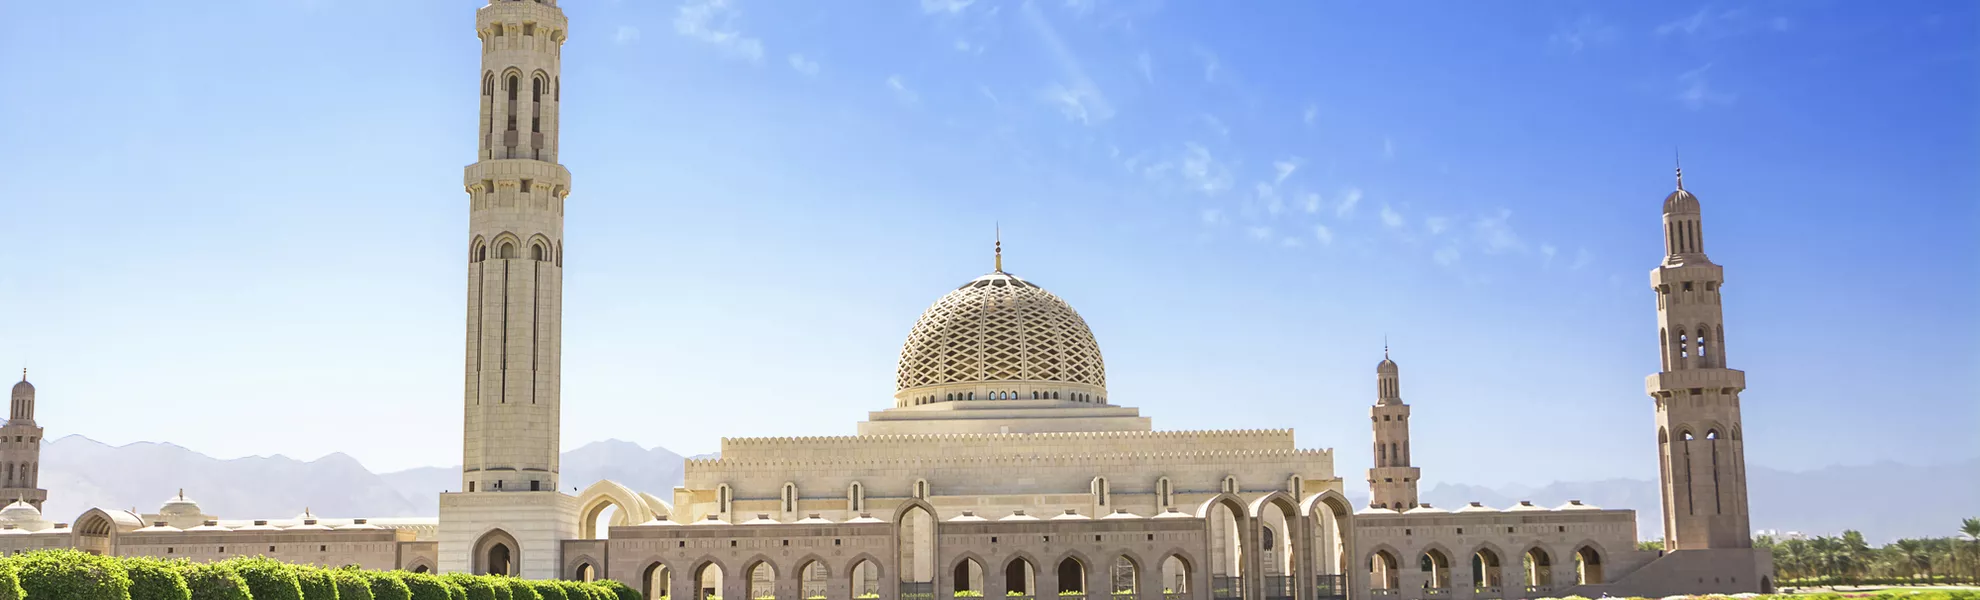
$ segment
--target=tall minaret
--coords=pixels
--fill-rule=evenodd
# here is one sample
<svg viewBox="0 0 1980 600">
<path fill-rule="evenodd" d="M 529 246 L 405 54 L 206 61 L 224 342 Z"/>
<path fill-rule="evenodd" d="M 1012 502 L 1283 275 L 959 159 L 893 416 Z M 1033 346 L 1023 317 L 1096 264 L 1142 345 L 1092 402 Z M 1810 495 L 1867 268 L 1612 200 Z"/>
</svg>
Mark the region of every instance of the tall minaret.
<svg viewBox="0 0 1980 600">
<path fill-rule="evenodd" d="M 37 509 L 41 508 L 47 496 L 46 490 L 39 488 L 39 459 L 43 429 L 34 422 L 35 398 L 35 387 L 27 381 L 25 368 L 21 381 L 12 387 L 10 415 L 4 426 L 0 426 L 0 464 L 0 472 L 4 472 L 4 486 L 0 486 L 0 506 L 17 501 L 25 501 Z"/>
<path fill-rule="evenodd" d="M 556 162 L 560 57 L 567 21 L 553 1 L 497 0 L 477 12 L 477 30 L 482 44 L 478 161 L 464 169 L 470 216 L 467 309 L 463 491 L 500 492 L 558 489 L 562 242 L 564 203 L 570 187 L 570 173 Z"/>
<path fill-rule="evenodd" d="M 480 41 L 482 69 L 478 76 L 477 162 L 465 168 L 464 181 L 470 214 L 468 238 L 463 461 L 460 493 L 442 495 L 441 570 L 545 577 L 556 576 L 557 540 L 575 536 L 574 501 L 559 493 L 561 317 L 564 208 L 572 178 L 557 161 L 560 88 L 560 50 L 568 32 L 566 19 L 555 0 L 493 0 L 477 10 L 476 31 Z"/>
<path fill-rule="evenodd" d="M 1370 507 L 1407 510 L 1418 506 L 1417 488 L 1421 470 L 1411 465 L 1408 420 L 1410 407 L 1402 402 L 1399 391 L 1399 373 L 1397 364 L 1389 358 L 1389 351 L 1385 344 L 1384 358 L 1378 365 L 1378 399 L 1370 411 L 1374 437 L 1375 467 L 1369 470 Z"/>
<path fill-rule="evenodd" d="M 1655 400 L 1666 550 L 1751 548 L 1738 394 L 1744 389 L 1744 372 L 1726 367 L 1721 298 L 1723 269 L 1709 260 L 1704 250 L 1699 199 L 1683 188 L 1681 169 L 1677 170 L 1677 189 L 1663 201 L 1663 222 L 1666 256 L 1649 277 L 1657 302 L 1661 372 L 1646 378 L 1646 391 Z"/>
</svg>

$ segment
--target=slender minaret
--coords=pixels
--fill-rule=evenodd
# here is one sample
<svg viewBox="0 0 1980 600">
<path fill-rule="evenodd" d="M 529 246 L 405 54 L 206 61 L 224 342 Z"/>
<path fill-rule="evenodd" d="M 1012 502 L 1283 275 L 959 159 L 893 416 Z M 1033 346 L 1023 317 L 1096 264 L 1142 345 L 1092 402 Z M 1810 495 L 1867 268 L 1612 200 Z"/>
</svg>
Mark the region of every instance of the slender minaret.
<svg viewBox="0 0 1980 600">
<path fill-rule="evenodd" d="M 1744 372 L 1726 367 L 1721 298 L 1723 269 L 1709 260 L 1704 250 L 1700 204 L 1696 197 L 1684 189 L 1680 167 L 1675 190 L 1663 202 L 1663 220 L 1666 257 L 1649 275 L 1657 303 L 1661 372 L 1646 378 L 1646 391 L 1655 401 L 1666 549 L 1677 550 L 1751 547 L 1742 442 L 1739 395 L 1744 388 Z"/>
<path fill-rule="evenodd" d="M 482 54 L 478 79 L 477 162 L 465 168 L 464 181 L 469 210 L 462 481 L 458 492 L 441 495 L 440 570 L 547 578 L 558 575 L 559 540 L 576 537 L 575 499 L 559 492 L 561 320 L 564 209 L 571 182 L 569 171 L 558 163 L 560 50 L 568 32 L 566 19 L 555 0 L 495 0 L 477 10 L 476 27 Z"/>
<path fill-rule="evenodd" d="M 1403 510 L 1414 508 L 1418 505 L 1417 487 L 1421 470 L 1411 465 L 1408 420 L 1410 407 L 1402 402 L 1399 391 L 1399 373 L 1397 364 L 1389 358 L 1389 350 L 1385 343 L 1384 358 L 1378 365 L 1378 399 L 1370 411 L 1374 436 L 1375 467 L 1369 470 L 1370 507 Z"/>
<path fill-rule="evenodd" d="M 27 381 L 27 370 L 23 369 L 22 380 L 12 387 L 10 414 L 4 426 L 0 426 L 0 464 L 0 472 L 4 472 L 4 487 L 0 487 L 0 505 L 23 500 L 37 509 L 41 509 L 48 493 L 39 487 L 39 459 L 43 429 L 34 422 L 35 387 Z"/>
<path fill-rule="evenodd" d="M 557 161 L 560 48 L 566 36 L 566 19 L 554 1 L 496 0 L 476 13 L 481 55 L 478 161 L 464 169 L 470 212 L 470 254 L 468 263 L 463 491 L 502 492 L 558 489 L 562 277 L 564 202 L 570 187 L 570 174 Z"/>
</svg>

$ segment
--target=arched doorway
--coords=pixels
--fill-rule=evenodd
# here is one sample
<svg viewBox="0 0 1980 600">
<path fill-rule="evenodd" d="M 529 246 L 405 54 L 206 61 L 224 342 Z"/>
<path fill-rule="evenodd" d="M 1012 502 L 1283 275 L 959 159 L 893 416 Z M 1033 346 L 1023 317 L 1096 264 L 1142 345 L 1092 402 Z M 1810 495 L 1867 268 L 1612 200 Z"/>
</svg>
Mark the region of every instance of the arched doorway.
<svg viewBox="0 0 1980 600">
<path fill-rule="evenodd" d="M 1083 597 L 1087 596 L 1086 583 L 1086 567 L 1078 558 L 1068 556 L 1060 561 L 1056 569 L 1057 576 L 1058 596 L 1063 597 Z"/>
<path fill-rule="evenodd" d="M 853 598 L 877 598 L 880 590 L 880 569 L 872 560 L 860 559 L 849 572 L 851 589 Z"/>
<path fill-rule="evenodd" d="M 1294 538 L 1299 512 L 1289 497 L 1282 494 L 1274 494 L 1266 498 L 1262 506 L 1254 504 L 1256 516 L 1260 522 L 1258 543 L 1264 598 L 1268 600 L 1293 600 L 1296 588 L 1295 567 L 1300 560 Z"/>
<path fill-rule="evenodd" d="M 767 561 L 759 561 L 746 569 L 749 587 L 748 592 L 748 598 L 752 600 L 769 599 L 774 599 L 776 595 L 775 585 L 776 581 L 775 568 Z"/>
<path fill-rule="evenodd" d="M 1450 561 L 1447 555 L 1437 548 L 1432 548 L 1425 551 L 1419 559 L 1419 566 L 1425 577 L 1424 587 L 1433 594 L 1448 594 L 1451 584 Z"/>
<path fill-rule="evenodd" d="M 1377 551 L 1370 555 L 1369 561 L 1370 569 L 1370 588 L 1378 590 L 1396 590 L 1400 588 L 1398 561 L 1395 555 L 1385 549 Z"/>
<path fill-rule="evenodd" d="M 580 582 L 591 582 L 597 579 L 596 569 L 588 562 L 579 564 L 574 573 L 574 580 Z"/>
<path fill-rule="evenodd" d="M 1192 570 L 1189 562 L 1180 555 L 1173 554 L 1163 559 L 1161 567 L 1161 582 L 1164 587 L 1163 591 L 1165 600 L 1171 600 L 1189 597 L 1193 587 Z"/>
<path fill-rule="evenodd" d="M 718 564 L 711 562 L 702 564 L 693 574 L 693 580 L 696 585 L 694 600 L 707 600 L 721 597 L 725 586 L 724 569 Z"/>
<path fill-rule="evenodd" d="M 1213 500 L 1207 511 L 1211 553 L 1209 570 L 1211 589 L 1211 597 L 1220 600 L 1235 600 L 1243 598 L 1244 550 L 1243 509 L 1234 501 L 1226 497 L 1219 500 Z"/>
<path fill-rule="evenodd" d="M 1011 560 L 1003 570 L 1004 583 L 1007 597 L 1018 598 L 1030 598 L 1036 594 L 1035 581 L 1035 570 L 1032 564 L 1024 558 L 1020 557 Z"/>
<path fill-rule="evenodd" d="M 931 513 L 920 504 L 913 504 L 901 513 L 897 522 L 897 534 L 899 586 L 898 590 L 901 600 L 914 600 L 932 598 L 934 589 L 934 574 L 937 568 L 935 561 L 935 521 Z"/>
<path fill-rule="evenodd" d="M 412 573 L 419 574 L 424 574 L 429 572 L 430 570 L 428 566 L 424 564 L 417 564 L 411 571 Z"/>
<path fill-rule="evenodd" d="M 1472 565 L 1474 594 L 1496 596 L 1502 593 L 1503 580 L 1502 567 L 1502 562 L 1497 552 L 1490 548 L 1481 547 L 1472 555 L 1471 560 Z"/>
<path fill-rule="evenodd" d="M 1577 580 L 1578 585 L 1597 585 L 1605 583 L 1601 558 L 1596 550 L 1588 546 L 1583 546 L 1577 550 L 1575 555 Z"/>
<path fill-rule="evenodd" d="M 966 592 L 974 592 L 979 595 L 985 592 L 983 576 L 984 572 L 982 565 L 975 558 L 965 558 L 954 565 L 952 576 L 952 584 L 955 591 L 959 593 Z"/>
<path fill-rule="evenodd" d="M 502 530 L 496 529 L 484 534 L 474 545 L 472 571 L 477 574 L 498 575 L 518 575 L 521 562 L 520 548 L 513 536 Z"/>
<path fill-rule="evenodd" d="M 810 560 L 800 566 L 798 572 L 800 597 L 807 600 L 820 600 L 825 599 L 829 589 L 830 572 L 828 567 L 820 560 Z"/>
<path fill-rule="evenodd" d="M 642 575 L 642 597 L 648 600 L 658 600 L 669 597 L 671 593 L 671 573 L 665 564 L 656 562 L 648 566 Z"/>
<path fill-rule="evenodd" d="M 1115 598 L 1131 599 L 1137 597 L 1140 589 L 1139 583 L 1140 569 L 1137 563 L 1129 556 L 1124 554 L 1117 557 L 1109 573 L 1110 591 Z"/>
<path fill-rule="evenodd" d="M 1348 578 L 1350 558 L 1350 533 L 1352 528 L 1348 525 L 1352 512 L 1349 503 L 1337 492 L 1327 491 L 1309 498 L 1306 505 L 1313 535 L 1307 547 L 1314 575 L 1315 600 L 1345 600 L 1348 595 Z"/>
<path fill-rule="evenodd" d="M 1533 593 L 1550 591 L 1552 579 L 1550 556 L 1541 548 L 1535 547 L 1528 550 L 1522 558 L 1526 592 Z"/>
</svg>

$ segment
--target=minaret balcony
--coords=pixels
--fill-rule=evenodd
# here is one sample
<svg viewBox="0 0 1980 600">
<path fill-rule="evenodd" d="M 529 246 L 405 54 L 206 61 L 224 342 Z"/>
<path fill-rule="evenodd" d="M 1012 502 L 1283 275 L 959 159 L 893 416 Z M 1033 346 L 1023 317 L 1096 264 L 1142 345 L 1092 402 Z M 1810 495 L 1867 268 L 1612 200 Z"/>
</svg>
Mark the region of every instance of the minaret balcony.
<svg viewBox="0 0 1980 600">
<path fill-rule="evenodd" d="M 1716 389 L 1731 388 L 1742 391 L 1745 387 L 1744 372 L 1736 369 L 1718 368 L 1694 368 L 1659 373 L 1648 376 L 1645 381 L 1646 393 L 1656 397 L 1660 392 L 1693 389 Z"/>
</svg>

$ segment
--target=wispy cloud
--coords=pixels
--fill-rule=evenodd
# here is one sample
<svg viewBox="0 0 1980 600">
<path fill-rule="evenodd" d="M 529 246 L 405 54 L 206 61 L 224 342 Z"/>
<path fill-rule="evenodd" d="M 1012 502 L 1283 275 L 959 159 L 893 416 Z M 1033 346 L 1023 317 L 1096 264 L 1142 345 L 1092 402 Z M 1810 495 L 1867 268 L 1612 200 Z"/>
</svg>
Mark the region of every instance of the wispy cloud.
<svg viewBox="0 0 1980 600">
<path fill-rule="evenodd" d="M 639 28 L 632 26 L 625 26 L 623 25 L 618 27 L 613 36 L 612 40 L 615 45 L 623 46 L 632 44 L 640 39 L 641 33 Z"/>
<path fill-rule="evenodd" d="M 1269 240 L 1273 238 L 1273 232 L 1270 227 L 1262 226 L 1254 226 L 1247 228 L 1247 234 L 1255 240 Z"/>
<path fill-rule="evenodd" d="M 1137 61 L 1137 67 L 1144 80 L 1149 83 L 1153 83 L 1154 79 L 1152 57 L 1148 52 L 1144 51 L 1138 54 Z"/>
<path fill-rule="evenodd" d="M 1387 203 L 1383 204 L 1379 213 L 1380 219 L 1385 226 L 1391 228 L 1401 228 L 1405 226 L 1405 221 L 1402 215 L 1398 212 L 1392 209 Z"/>
<path fill-rule="evenodd" d="M 1079 60 L 1064 44 L 1051 24 L 1034 3 L 1025 2 L 1021 9 L 1025 19 L 1059 69 L 1065 81 L 1051 86 L 1041 94 L 1047 102 L 1056 105 L 1068 118 L 1087 124 L 1112 118 L 1114 111 L 1106 97 L 1084 70 Z"/>
<path fill-rule="evenodd" d="M 1511 210 L 1502 208 L 1496 214 L 1476 220 L 1472 225 L 1473 233 L 1486 253 L 1493 254 L 1517 250 L 1522 250 L 1526 247 L 1510 225 Z"/>
<path fill-rule="evenodd" d="M 820 64 L 814 60 L 810 59 L 799 53 L 790 53 L 787 58 L 790 65 L 794 70 L 807 76 L 816 76 L 820 70 Z"/>
<path fill-rule="evenodd" d="M 1064 4 L 1067 9 L 1076 15 L 1082 16 L 1091 13 L 1097 4 L 1097 0 L 1065 0 Z"/>
<path fill-rule="evenodd" d="M 1214 83 L 1222 69 L 1221 63 L 1219 57 L 1214 53 L 1204 48 L 1198 47 L 1195 51 L 1203 65 L 1203 75 L 1205 82 L 1210 82 Z"/>
<path fill-rule="evenodd" d="M 1318 114 L 1319 110 L 1316 104 L 1309 103 L 1302 112 L 1302 120 L 1305 125 L 1310 127 L 1316 124 Z"/>
<path fill-rule="evenodd" d="M 762 42 L 758 39 L 743 34 L 733 23 L 740 14 L 725 0 L 692 0 L 680 7 L 674 20 L 674 28 L 680 35 L 717 46 L 727 55 L 760 63 L 764 52 Z"/>
<path fill-rule="evenodd" d="M 1446 217 L 1434 216 L 1425 219 L 1425 227 L 1429 234 L 1433 235 L 1439 235 L 1448 230 L 1450 226 L 1450 219 Z"/>
<path fill-rule="evenodd" d="M 1539 247 L 1539 251 L 1542 256 L 1542 260 L 1543 266 L 1550 266 L 1558 251 L 1556 247 L 1548 243 L 1542 243 Z"/>
<path fill-rule="evenodd" d="M 1206 225 L 1214 226 L 1224 224 L 1226 220 L 1223 212 L 1218 209 L 1203 209 L 1199 214 L 1200 220 Z"/>
<path fill-rule="evenodd" d="M 956 14 L 963 11 L 973 4 L 975 0 L 921 0 L 920 5 L 925 14 Z"/>
<path fill-rule="evenodd" d="M 1314 234 L 1319 243 L 1323 245 L 1331 245 L 1334 239 L 1333 231 L 1324 225 L 1314 225 Z"/>
<path fill-rule="evenodd" d="M 1282 183 L 1298 169 L 1302 162 L 1299 157 L 1293 156 L 1273 163 L 1275 171 L 1274 186 Z"/>
<path fill-rule="evenodd" d="M 1689 36 L 1708 39 L 1722 38 L 1758 32 L 1786 32 L 1792 29 L 1792 22 L 1784 16 L 1761 17 L 1744 8 L 1721 9 L 1705 6 L 1686 16 L 1660 25 L 1653 30 L 1658 36 Z"/>
<path fill-rule="evenodd" d="M 1459 248 L 1453 245 L 1447 245 L 1433 252 L 1432 257 L 1434 262 L 1442 266 L 1450 266 L 1458 262 L 1461 257 L 1461 252 Z"/>
<path fill-rule="evenodd" d="M 1311 214 L 1318 213 L 1323 205 L 1322 197 L 1317 193 L 1313 193 L 1309 192 L 1303 196 L 1301 203 L 1305 213 Z"/>
<path fill-rule="evenodd" d="M 919 96 L 913 89 L 909 88 L 903 79 L 898 74 L 887 76 L 885 81 L 886 85 L 891 91 L 897 100 L 904 104 L 912 105 L 918 103 Z"/>
<path fill-rule="evenodd" d="M 1363 195 L 1362 190 L 1358 188 L 1347 188 L 1342 194 L 1335 211 L 1337 217 L 1342 218 L 1346 218 L 1352 216 Z"/>
<path fill-rule="evenodd" d="M 1186 153 L 1182 161 L 1181 172 L 1191 187 L 1207 195 L 1216 195 L 1228 189 L 1232 183 L 1229 169 L 1213 157 L 1206 147 L 1190 142 L 1186 147 Z"/>
<path fill-rule="evenodd" d="M 1385 159 L 1394 159 L 1396 155 L 1396 146 L 1392 137 L 1385 136 L 1383 139 L 1382 154 Z"/>
<path fill-rule="evenodd" d="M 1255 194 L 1258 200 L 1268 214 L 1276 216 L 1285 210 L 1285 202 L 1274 185 L 1259 181 L 1255 186 Z"/>
<path fill-rule="evenodd" d="M 1591 264 L 1594 260 L 1594 256 L 1585 248 L 1579 248 L 1573 261 L 1569 267 L 1572 270 L 1579 270 Z"/>
<path fill-rule="evenodd" d="M 1607 24 L 1592 16 L 1584 16 L 1573 22 L 1559 25 L 1549 39 L 1550 46 L 1572 53 L 1578 53 L 1589 46 L 1606 45 L 1620 38 L 1620 32 L 1616 27 Z"/>
<path fill-rule="evenodd" d="M 1706 76 L 1713 64 L 1707 64 L 1696 69 L 1680 74 L 1677 78 L 1677 82 L 1682 88 L 1674 97 L 1688 108 L 1698 110 L 1711 106 L 1732 104 L 1738 97 L 1734 94 L 1713 88 Z"/>
</svg>

